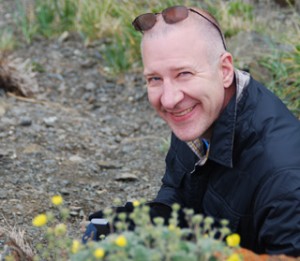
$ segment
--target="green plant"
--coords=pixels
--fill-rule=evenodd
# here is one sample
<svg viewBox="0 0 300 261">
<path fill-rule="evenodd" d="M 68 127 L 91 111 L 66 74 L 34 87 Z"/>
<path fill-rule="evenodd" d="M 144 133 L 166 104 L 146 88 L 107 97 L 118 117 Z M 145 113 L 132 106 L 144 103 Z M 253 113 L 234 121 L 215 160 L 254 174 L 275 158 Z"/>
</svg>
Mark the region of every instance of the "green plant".
<svg viewBox="0 0 300 261">
<path fill-rule="evenodd" d="M 129 41 L 126 36 L 118 34 L 114 38 L 111 43 L 107 44 L 104 49 L 104 53 L 103 55 L 107 65 L 110 71 L 110 73 L 114 74 L 118 74 L 125 71 L 129 70 L 131 68 L 133 61 L 129 51 L 128 50 L 128 41 Z"/>
<path fill-rule="evenodd" d="M 114 19 L 111 18 L 110 11 L 113 7 L 113 1 L 111 0 L 96 1 L 90 0 L 84 1 L 78 1 L 78 11 L 76 17 L 76 28 L 83 36 L 86 42 L 97 39 L 102 38 L 113 35 L 113 33 L 118 25 L 118 22 Z"/>
<path fill-rule="evenodd" d="M 84 245 L 79 240 L 71 238 L 68 234 L 68 229 L 66 223 L 68 220 L 68 210 L 63 207 L 63 200 L 61 196 L 57 195 L 52 198 L 52 202 L 58 209 L 58 213 L 54 212 L 49 212 L 37 215 L 32 221 L 33 225 L 38 228 L 38 233 L 42 232 L 43 240 L 36 247 L 37 253 L 34 257 L 34 261 L 41 260 L 72 260 L 76 261 L 99 260 L 105 260 L 109 261 L 116 260 L 147 260 L 155 260 L 159 261 L 164 260 L 199 260 L 203 261 L 214 260 L 242 260 L 237 252 L 240 239 L 237 234 L 229 235 L 230 231 L 227 227 L 228 222 L 224 219 L 218 229 L 212 226 L 214 219 L 197 214 L 190 210 L 184 210 L 189 227 L 184 229 L 178 228 L 178 215 L 179 205 L 174 204 L 172 214 L 168 226 L 164 225 L 164 220 L 159 217 L 155 218 L 152 224 L 149 215 L 149 207 L 142 202 L 136 201 L 133 202 L 134 208 L 133 212 L 129 215 L 130 219 L 135 223 L 135 231 L 128 231 L 127 215 L 124 213 L 115 214 L 111 208 L 104 211 L 111 225 L 113 220 L 116 220 L 113 232 L 106 237 L 102 236 L 100 242 L 90 241 Z M 12 255 L 5 260 L 14 260 Z M 223 240 L 226 237 L 227 246 Z"/>
<path fill-rule="evenodd" d="M 223 1 L 215 0 L 211 1 L 205 0 L 203 6 L 216 17 L 220 24 L 223 30 L 225 37 L 229 38 L 235 35 L 241 31 L 248 31 L 254 28 L 255 24 L 253 18 L 253 6 L 250 4 L 248 4 L 241 0 L 231 1 Z"/>
<path fill-rule="evenodd" d="M 65 31 L 72 30 L 74 26 L 76 19 L 75 19 L 77 11 L 77 0 L 37 0 L 35 4 L 35 19 L 38 27 L 37 31 L 42 35 L 49 37 L 59 34 Z"/>
<path fill-rule="evenodd" d="M 292 51 L 278 51 L 274 50 L 273 55 L 266 56 L 262 58 L 260 62 L 262 66 L 268 69 L 271 74 L 272 78 L 270 82 L 265 83 L 271 90 L 283 100 L 292 112 L 300 119 L 300 46 L 297 42 L 293 45 L 292 43 Z"/>
<path fill-rule="evenodd" d="M 118 73 L 141 67 L 141 61 L 139 52 L 141 35 L 134 31 L 131 24 L 132 20 L 138 15 L 145 12 L 159 12 L 168 6 L 181 4 L 189 6 L 207 7 L 211 11 L 220 19 L 225 31 L 226 36 L 230 36 L 245 28 L 247 28 L 252 14 L 251 6 L 244 3 L 241 0 L 227 3 L 219 0 L 211 2 L 207 1 L 204 4 L 194 0 L 170 0 L 162 2 L 157 0 L 133 2 L 129 1 L 105 0 L 101 1 L 87 0 L 83 1 L 79 0 L 40 0 L 32 1 L 31 5 L 25 6 L 21 0 L 15 0 L 17 4 L 18 20 L 18 24 L 21 29 L 24 38 L 27 43 L 30 43 L 35 35 L 41 35 L 49 38 L 60 34 L 65 31 L 74 31 L 79 33 L 83 38 L 87 45 L 98 39 L 102 39 L 105 47 L 101 49 L 109 71 L 115 74 Z"/>
<path fill-rule="evenodd" d="M 37 30 L 37 28 L 33 21 L 34 20 L 33 11 L 33 7 L 32 5 L 26 6 L 25 5 L 21 0 L 15 0 L 16 6 L 17 11 L 15 17 L 16 23 L 20 29 L 26 43 L 30 43 L 32 39 L 33 35 L 35 35 Z"/>
<path fill-rule="evenodd" d="M 219 233 L 219 239 L 223 239 L 229 233 L 229 229 L 225 226 L 228 224 L 224 221 L 222 227 L 218 230 L 212 228 L 212 218 L 205 218 L 200 215 L 195 215 L 191 210 L 187 210 L 186 214 L 190 227 L 186 229 L 180 229 L 178 226 L 178 218 L 177 213 L 179 206 L 173 205 L 173 211 L 169 226 L 163 226 L 164 220 L 161 218 L 155 218 L 153 226 L 149 216 L 149 206 L 134 201 L 135 207 L 134 212 L 130 214 L 130 218 L 134 221 L 136 227 L 134 231 L 127 231 L 128 225 L 125 221 L 126 219 L 126 214 L 122 213 L 118 215 L 118 221 L 116 224 L 116 231 L 98 243 L 90 242 L 89 247 L 81 250 L 73 256 L 71 260 L 92 260 L 97 259 L 97 250 L 100 259 L 109 260 L 204 260 L 222 260 L 231 255 L 233 251 L 229 248 L 220 240 L 213 239 Z"/>
<path fill-rule="evenodd" d="M 0 51 L 10 51 L 14 49 L 16 45 L 16 43 L 14 35 L 12 30 L 10 29 L 12 28 L 6 28 L 4 29 L 0 29 Z"/>
<path fill-rule="evenodd" d="M 232 2 L 225 3 L 221 1 L 205 1 L 205 3 L 200 3 L 197 1 L 189 0 L 181 1 L 169 0 L 162 3 L 161 1 L 153 1 L 145 3 L 143 0 L 139 3 L 114 5 L 110 13 L 111 17 L 119 20 L 118 26 L 114 28 L 115 32 L 111 38 L 111 42 L 104 49 L 104 57 L 108 65 L 113 71 L 118 73 L 126 71 L 133 68 L 141 67 L 140 50 L 140 44 L 141 35 L 133 30 L 131 23 L 134 18 L 141 13 L 150 12 L 154 13 L 159 12 L 168 6 L 176 5 L 180 4 L 190 6 L 194 6 L 206 8 L 218 17 L 225 30 L 225 35 L 229 37 L 237 33 L 238 31 L 251 28 L 248 24 L 253 24 L 253 7 L 240 0 Z"/>
</svg>

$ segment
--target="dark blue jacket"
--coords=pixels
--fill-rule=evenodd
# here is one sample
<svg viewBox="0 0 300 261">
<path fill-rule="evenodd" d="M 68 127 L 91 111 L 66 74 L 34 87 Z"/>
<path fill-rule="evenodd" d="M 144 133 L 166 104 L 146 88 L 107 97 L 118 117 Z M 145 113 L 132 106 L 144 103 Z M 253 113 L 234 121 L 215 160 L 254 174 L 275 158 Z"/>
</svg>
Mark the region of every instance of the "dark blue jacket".
<svg viewBox="0 0 300 261">
<path fill-rule="evenodd" d="M 231 231 L 241 235 L 241 246 L 259 253 L 277 254 L 282 253 L 289 255 L 300 256 L 300 121 L 293 116 L 281 101 L 263 86 L 251 78 L 250 83 L 243 92 L 242 97 L 237 106 L 234 97 L 215 123 L 212 137 L 210 143 L 210 152 L 208 161 L 202 166 L 194 167 L 198 159 L 186 143 L 180 140 L 173 134 L 169 151 L 166 158 L 166 172 L 162 180 L 163 184 L 154 202 L 158 202 L 170 206 L 176 202 L 187 208 L 192 208 L 197 212 L 212 216 L 217 219 L 224 218 L 229 219 Z"/>
</svg>

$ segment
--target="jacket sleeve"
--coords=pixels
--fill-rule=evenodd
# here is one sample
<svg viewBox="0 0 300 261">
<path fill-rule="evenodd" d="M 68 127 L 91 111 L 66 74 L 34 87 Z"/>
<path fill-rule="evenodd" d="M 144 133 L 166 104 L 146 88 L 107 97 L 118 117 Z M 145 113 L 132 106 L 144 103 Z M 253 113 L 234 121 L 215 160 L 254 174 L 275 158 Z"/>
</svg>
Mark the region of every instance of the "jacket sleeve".
<svg viewBox="0 0 300 261">
<path fill-rule="evenodd" d="M 178 203 L 179 205 L 183 205 L 180 195 L 179 191 L 175 188 L 167 184 L 163 184 L 160 189 L 156 197 L 153 202 L 158 203 L 160 203 L 166 205 L 170 207 L 175 203 Z"/>
<path fill-rule="evenodd" d="M 260 201 L 264 203 L 256 215 L 258 226 L 261 226 L 259 230 L 259 245 L 264 246 L 263 251 L 269 254 L 284 254 L 290 256 L 300 256 L 300 180 L 299 176 L 300 172 L 288 175 L 292 173 L 286 173 L 282 174 L 278 177 L 271 179 L 267 186 L 264 186 L 264 192 L 260 194 Z"/>
</svg>

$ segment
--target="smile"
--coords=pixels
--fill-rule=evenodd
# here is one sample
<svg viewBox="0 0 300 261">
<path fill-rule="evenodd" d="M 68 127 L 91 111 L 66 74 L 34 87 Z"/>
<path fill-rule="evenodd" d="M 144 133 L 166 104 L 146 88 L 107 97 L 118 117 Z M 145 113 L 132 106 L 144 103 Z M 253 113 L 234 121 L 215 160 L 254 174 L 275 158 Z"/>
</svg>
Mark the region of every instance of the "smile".
<svg viewBox="0 0 300 261">
<path fill-rule="evenodd" d="M 176 117 L 181 117 L 189 113 L 193 110 L 195 106 L 194 106 L 192 107 L 191 107 L 187 109 L 180 112 L 173 112 L 172 115 Z"/>
</svg>

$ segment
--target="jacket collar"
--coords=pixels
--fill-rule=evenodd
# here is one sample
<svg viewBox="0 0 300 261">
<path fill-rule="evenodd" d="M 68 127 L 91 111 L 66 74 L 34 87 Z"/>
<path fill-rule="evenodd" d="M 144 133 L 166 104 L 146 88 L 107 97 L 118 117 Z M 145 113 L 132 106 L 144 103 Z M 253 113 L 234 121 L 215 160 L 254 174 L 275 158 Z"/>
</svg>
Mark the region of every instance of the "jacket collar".
<svg viewBox="0 0 300 261">
<path fill-rule="evenodd" d="M 224 166 L 232 168 L 233 166 L 233 156 L 234 142 L 236 121 L 238 108 L 244 103 L 245 98 L 243 94 L 245 89 L 249 84 L 251 80 L 249 73 L 239 70 L 235 69 L 235 78 L 236 94 L 232 98 L 227 106 L 215 123 L 214 123 L 212 136 L 211 139 L 209 159 L 210 159 Z"/>
<path fill-rule="evenodd" d="M 234 95 L 224 110 L 214 124 L 212 136 L 210 142 L 210 148 L 209 159 L 214 161 L 226 167 L 233 168 L 233 151 L 235 130 L 237 105 L 236 100 L 236 95 Z"/>
</svg>

